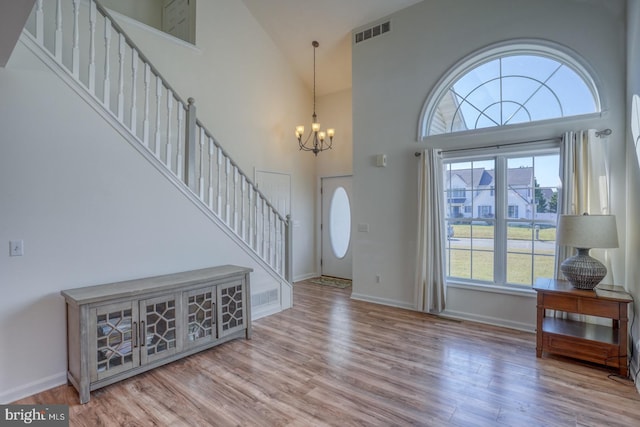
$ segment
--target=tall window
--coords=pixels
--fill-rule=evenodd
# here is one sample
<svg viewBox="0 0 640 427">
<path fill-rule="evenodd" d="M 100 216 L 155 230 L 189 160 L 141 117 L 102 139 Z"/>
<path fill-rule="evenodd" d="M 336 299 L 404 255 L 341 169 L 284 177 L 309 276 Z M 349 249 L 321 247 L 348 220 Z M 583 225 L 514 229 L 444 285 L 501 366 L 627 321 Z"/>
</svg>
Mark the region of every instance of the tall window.
<svg viewBox="0 0 640 427">
<path fill-rule="evenodd" d="M 554 277 L 555 238 L 559 176 L 559 154 L 556 150 L 528 155 L 498 151 L 492 155 L 481 159 L 460 157 L 446 159 L 444 167 L 445 219 L 452 235 L 446 242 L 446 257 L 447 279 L 453 281 L 502 285 L 531 286 L 536 277 Z M 458 197 L 460 182 L 465 184 L 465 198 L 453 197 L 454 193 Z"/>
<path fill-rule="evenodd" d="M 420 139 L 445 151 L 444 201 L 447 236 L 445 251 L 447 282 L 518 287 L 530 287 L 537 277 L 554 277 L 556 220 L 558 207 L 559 167 L 559 149 L 548 138 L 557 132 L 558 122 L 575 123 L 574 117 L 582 119 L 596 117 L 602 110 L 600 95 L 587 64 L 564 47 L 547 41 L 517 40 L 491 46 L 463 59 L 450 69 L 430 93 L 421 112 L 418 133 Z M 510 144 L 514 131 L 521 133 L 513 143 L 529 139 L 540 141 L 534 144 Z M 503 128 L 519 124 L 508 132 Z M 455 138 L 442 135 L 456 133 Z"/>
</svg>

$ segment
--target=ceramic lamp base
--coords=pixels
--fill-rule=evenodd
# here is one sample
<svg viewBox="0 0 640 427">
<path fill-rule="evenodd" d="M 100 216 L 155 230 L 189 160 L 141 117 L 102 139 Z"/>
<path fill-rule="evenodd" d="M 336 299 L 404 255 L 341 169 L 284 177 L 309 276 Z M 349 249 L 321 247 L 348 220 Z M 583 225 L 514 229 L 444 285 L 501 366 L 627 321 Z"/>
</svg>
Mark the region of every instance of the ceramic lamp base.
<svg viewBox="0 0 640 427">
<path fill-rule="evenodd" d="M 596 287 L 607 274 L 607 269 L 601 262 L 589 255 L 589 249 L 577 249 L 577 254 L 563 261 L 560 268 L 565 277 L 575 288 L 582 289 L 592 289 Z"/>
</svg>

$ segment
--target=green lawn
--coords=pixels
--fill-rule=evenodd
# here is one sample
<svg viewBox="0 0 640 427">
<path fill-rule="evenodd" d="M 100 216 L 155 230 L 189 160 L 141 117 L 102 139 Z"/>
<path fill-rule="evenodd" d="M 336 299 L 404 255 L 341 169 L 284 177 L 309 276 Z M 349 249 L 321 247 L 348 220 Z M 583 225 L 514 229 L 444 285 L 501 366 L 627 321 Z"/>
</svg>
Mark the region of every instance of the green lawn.
<svg viewBox="0 0 640 427">
<path fill-rule="evenodd" d="M 463 224 L 465 225 L 455 224 L 453 227 L 455 237 L 466 238 L 470 238 L 473 231 L 473 238 L 494 238 L 494 227 L 486 225 L 473 225 Z M 520 227 L 508 227 L 508 238 L 516 240 L 531 240 L 532 235 L 535 231 L 530 228 Z M 540 229 L 539 232 L 538 239 L 544 241 L 555 241 L 556 237 L 556 228 L 547 228 L 545 229 Z"/>
<path fill-rule="evenodd" d="M 454 225 L 454 239 L 450 240 L 451 249 L 449 253 L 448 266 L 448 276 L 493 282 L 494 268 L 492 247 L 476 248 L 472 251 L 463 244 L 456 244 L 456 239 L 463 239 L 472 237 L 476 239 L 493 239 L 494 228 L 490 226 L 476 225 Z M 510 250 L 507 254 L 507 282 L 512 284 L 531 285 L 533 280 L 537 277 L 552 277 L 554 272 L 555 255 L 555 249 L 541 249 L 536 246 L 533 255 L 530 248 L 518 248 Z M 533 230 L 522 227 L 508 227 L 508 239 L 514 241 L 531 241 Z M 538 241 L 544 242 L 555 241 L 555 228 L 539 230 Z"/>
</svg>

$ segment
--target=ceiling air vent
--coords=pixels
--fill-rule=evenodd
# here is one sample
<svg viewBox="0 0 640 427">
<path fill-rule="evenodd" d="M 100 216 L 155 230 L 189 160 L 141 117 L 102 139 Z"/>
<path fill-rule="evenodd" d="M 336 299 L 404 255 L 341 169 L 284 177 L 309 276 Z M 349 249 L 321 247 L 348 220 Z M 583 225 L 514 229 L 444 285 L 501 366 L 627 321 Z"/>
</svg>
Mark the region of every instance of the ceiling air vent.
<svg viewBox="0 0 640 427">
<path fill-rule="evenodd" d="M 355 34 L 355 42 L 356 44 L 377 36 L 381 35 L 390 31 L 390 20 L 382 23 L 373 26 Z"/>
</svg>

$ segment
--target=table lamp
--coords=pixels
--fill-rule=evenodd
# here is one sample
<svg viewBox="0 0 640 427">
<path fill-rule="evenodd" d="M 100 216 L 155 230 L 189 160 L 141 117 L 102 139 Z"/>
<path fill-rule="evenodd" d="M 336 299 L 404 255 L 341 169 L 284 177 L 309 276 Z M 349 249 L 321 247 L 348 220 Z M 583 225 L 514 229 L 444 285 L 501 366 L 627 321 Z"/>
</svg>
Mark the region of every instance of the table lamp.
<svg viewBox="0 0 640 427">
<path fill-rule="evenodd" d="M 618 248 L 618 240 L 615 216 L 611 215 L 560 215 L 557 231 L 557 244 L 575 247 L 577 254 L 563 261 L 560 268 L 564 276 L 576 289 L 594 289 L 607 274 L 607 269 L 601 262 L 589 255 L 590 248 Z"/>
</svg>

